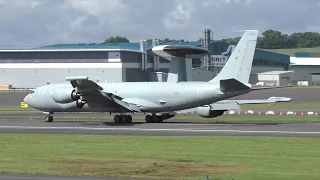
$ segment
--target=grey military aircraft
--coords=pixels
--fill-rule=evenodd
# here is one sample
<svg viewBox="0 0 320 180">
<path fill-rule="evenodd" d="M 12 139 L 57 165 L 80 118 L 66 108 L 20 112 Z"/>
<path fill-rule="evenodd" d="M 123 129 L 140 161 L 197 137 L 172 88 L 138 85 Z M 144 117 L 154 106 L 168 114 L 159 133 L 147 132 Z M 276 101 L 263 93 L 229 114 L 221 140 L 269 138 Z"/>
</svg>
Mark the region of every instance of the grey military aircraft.
<svg viewBox="0 0 320 180">
<path fill-rule="evenodd" d="M 53 113 L 60 112 L 104 112 L 115 113 L 114 120 L 117 123 L 123 122 L 128 123 L 132 123 L 132 118 L 131 113 L 147 113 L 145 120 L 147 123 L 158 122 L 174 117 L 177 111 L 199 107 L 199 113 L 212 117 L 219 115 L 222 111 L 218 111 L 208 108 L 204 108 L 213 103 L 250 92 L 252 90 L 251 86 L 248 82 L 257 40 L 258 30 L 247 30 L 244 34 L 227 62 L 219 74 L 214 78 L 208 82 L 198 82 L 194 81 L 184 82 L 128 82 L 96 83 L 87 76 L 66 77 L 66 81 L 71 83 L 52 84 L 43 86 L 36 88 L 23 99 L 30 106 L 46 113 L 45 122 L 53 122 Z M 160 46 L 150 49 L 156 53 L 161 53 L 173 57 L 196 57 L 210 53 L 206 50 L 201 48 L 188 46 Z"/>
</svg>

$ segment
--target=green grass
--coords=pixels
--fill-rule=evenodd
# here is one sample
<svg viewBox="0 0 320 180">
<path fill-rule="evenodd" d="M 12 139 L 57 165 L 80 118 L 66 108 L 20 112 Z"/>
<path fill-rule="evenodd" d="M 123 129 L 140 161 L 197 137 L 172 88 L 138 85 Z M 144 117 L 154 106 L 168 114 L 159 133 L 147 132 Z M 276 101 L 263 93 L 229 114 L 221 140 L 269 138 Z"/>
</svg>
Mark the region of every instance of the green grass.
<svg viewBox="0 0 320 180">
<path fill-rule="evenodd" d="M 296 109 L 305 110 L 319 110 L 320 112 L 320 103 L 303 103 L 285 102 L 277 102 L 277 103 L 259 104 L 247 104 L 241 105 L 241 108 L 243 109 L 247 109 L 264 110 L 298 110 Z"/>
<path fill-rule="evenodd" d="M 19 173 L 73 175 L 103 176 L 162 179 L 205 179 L 205 174 L 209 174 L 211 180 L 220 178 L 225 179 L 243 180 L 252 179 L 267 180 L 271 179 L 276 180 L 320 179 L 320 162 L 319 150 L 320 146 L 320 139 L 312 138 L 287 138 L 265 137 L 173 137 L 119 136 L 64 135 L 43 135 L 17 134 L 1 134 L 0 147 L 0 171 L 6 173 Z"/>
<path fill-rule="evenodd" d="M 287 55 L 292 56 L 293 56 L 295 52 L 320 52 L 320 47 L 317 47 L 313 48 L 300 48 L 284 49 L 262 49 L 264 50 L 278 53 Z"/>
</svg>

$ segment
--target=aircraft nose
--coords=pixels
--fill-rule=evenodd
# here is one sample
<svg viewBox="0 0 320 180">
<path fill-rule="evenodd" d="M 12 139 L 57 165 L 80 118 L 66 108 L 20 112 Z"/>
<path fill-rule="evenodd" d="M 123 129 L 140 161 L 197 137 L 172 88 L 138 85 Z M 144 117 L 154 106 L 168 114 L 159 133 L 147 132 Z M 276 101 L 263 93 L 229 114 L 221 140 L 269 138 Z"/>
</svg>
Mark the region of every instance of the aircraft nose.
<svg viewBox="0 0 320 180">
<path fill-rule="evenodd" d="M 25 96 L 23 101 L 28 104 L 30 103 L 30 95 L 26 95 L 28 96 Z"/>
</svg>

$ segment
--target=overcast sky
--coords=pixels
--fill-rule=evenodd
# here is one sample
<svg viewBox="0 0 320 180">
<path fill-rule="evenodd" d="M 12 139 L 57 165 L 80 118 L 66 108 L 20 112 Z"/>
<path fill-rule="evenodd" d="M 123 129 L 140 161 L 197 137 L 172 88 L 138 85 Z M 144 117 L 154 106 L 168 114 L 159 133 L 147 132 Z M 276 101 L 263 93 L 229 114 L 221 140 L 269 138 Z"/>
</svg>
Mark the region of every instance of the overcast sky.
<svg viewBox="0 0 320 180">
<path fill-rule="evenodd" d="M 300 31 L 320 31 L 320 0 L 0 0 L 0 46 L 10 46 L 21 47 L 45 45 L 59 43 L 102 42 L 108 37 L 118 35 L 128 37 L 132 42 L 150 38 L 163 38 L 167 37 L 172 38 L 190 40 L 197 40 L 200 36 L 202 31 L 206 28 L 212 29 L 214 34 L 214 39 L 218 39 L 229 37 L 242 36 L 238 31 L 248 29 L 259 29 L 260 33 L 269 28 L 279 30 L 283 32 L 290 33 Z"/>
</svg>

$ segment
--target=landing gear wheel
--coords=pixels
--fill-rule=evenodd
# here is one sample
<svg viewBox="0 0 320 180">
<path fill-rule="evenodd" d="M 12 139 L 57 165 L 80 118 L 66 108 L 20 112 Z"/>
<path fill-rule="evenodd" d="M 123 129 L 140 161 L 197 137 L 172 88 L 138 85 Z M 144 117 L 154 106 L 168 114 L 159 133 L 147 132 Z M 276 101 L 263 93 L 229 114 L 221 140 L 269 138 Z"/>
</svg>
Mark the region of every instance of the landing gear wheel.
<svg viewBox="0 0 320 180">
<path fill-rule="evenodd" d="M 122 119 L 120 115 L 115 115 L 114 118 L 114 122 L 117 123 L 121 123 L 122 121 Z"/>
<path fill-rule="evenodd" d="M 114 122 L 117 123 L 131 123 L 132 121 L 132 116 L 128 115 L 118 115 L 114 116 Z"/>
<path fill-rule="evenodd" d="M 53 116 L 46 116 L 45 118 L 45 122 L 53 122 Z"/>
<path fill-rule="evenodd" d="M 154 121 L 157 123 L 162 123 L 163 121 L 163 117 L 161 116 L 157 116 L 156 120 Z"/>
<path fill-rule="evenodd" d="M 130 124 L 132 121 L 132 116 L 128 115 L 127 115 L 125 119 L 125 122 Z"/>
<path fill-rule="evenodd" d="M 124 115 L 122 115 L 121 120 L 122 118 L 122 123 L 127 123 L 128 116 Z"/>
<path fill-rule="evenodd" d="M 153 117 L 151 115 L 147 115 L 145 118 L 145 121 L 148 123 L 153 123 Z"/>
</svg>

